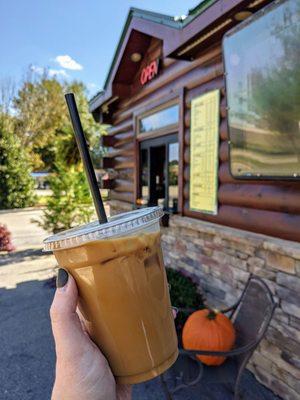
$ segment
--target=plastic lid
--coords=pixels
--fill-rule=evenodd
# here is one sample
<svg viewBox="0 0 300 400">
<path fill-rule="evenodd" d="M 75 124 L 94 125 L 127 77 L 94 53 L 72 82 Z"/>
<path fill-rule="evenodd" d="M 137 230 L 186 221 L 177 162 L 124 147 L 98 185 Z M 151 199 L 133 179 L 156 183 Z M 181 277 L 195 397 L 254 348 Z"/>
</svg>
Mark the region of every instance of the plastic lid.
<svg viewBox="0 0 300 400">
<path fill-rule="evenodd" d="M 44 240 L 44 251 L 52 251 L 75 247 L 91 241 L 107 239 L 113 237 L 122 236 L 125 234 L 131 234 L 135 231 L 151 224 L 163 216 L 163 210 L 159 207 L 148 207 L 116 215 L 109 218 L 107 223 L 101 224 L 97 221 L 81 226 L 64 231 L 49 237 Z"/>
</svg>

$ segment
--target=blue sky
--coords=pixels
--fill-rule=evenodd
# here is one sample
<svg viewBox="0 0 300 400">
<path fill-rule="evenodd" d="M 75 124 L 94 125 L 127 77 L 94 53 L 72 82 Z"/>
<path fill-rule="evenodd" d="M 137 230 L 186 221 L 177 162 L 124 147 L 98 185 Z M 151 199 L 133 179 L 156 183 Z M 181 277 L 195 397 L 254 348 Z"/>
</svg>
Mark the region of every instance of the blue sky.
<svg viewBox="0 0 300 400">
<path fill-rule="evenodd" d="M 47 67 L 51 73 L 60 77 L 70 79 L 75 78 L 83 81 L 87 86 L 91 95 L 102 88 L 109 67 L 128 12 L 131 6 L 155 11 L 171 15 L 178 15 L 187 14 L 188 10 L 198 4 L 201 0 L 147 0 L 49 0 L 0 0 L 1 25 L 0 30 L 0 52 L 1 56 L 0 71 L 0 79 L 12 78 L 19 84 L 31 64 L 38 74 L 42 68 Z"/>
</svg>

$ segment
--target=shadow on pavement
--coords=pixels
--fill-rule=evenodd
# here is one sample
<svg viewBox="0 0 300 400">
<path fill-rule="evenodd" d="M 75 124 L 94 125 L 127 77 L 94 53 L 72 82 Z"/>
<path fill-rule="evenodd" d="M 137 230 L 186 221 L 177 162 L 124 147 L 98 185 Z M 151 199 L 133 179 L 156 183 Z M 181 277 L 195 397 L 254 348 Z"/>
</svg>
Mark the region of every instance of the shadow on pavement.
<svg viewBox="0 0 300 400">
<path fill-rule="evenodd" d="M 200 381 L 198 384 L 190 388 L 181 390 L 172 396 L 172 400 L 233 400 L 234 396 L 233 395 L 232 390 L 229 386 L 220 384 L 206 384 Z M 267 388 L 259 383 L 251 372 L 245 371 L 242 377 L 240 388 L 240 398 L 244 400 L 281 400 L 281 398 L 275 395 Z M 159 378 L 155 378 L 155 379 L 141 384 L 135 385 L 133 389 L 133 400 L 167 400 L 164 394 Z"/>
<path fill-rule="evenodd" d="M 52 336 L 49 314 L 49 310 L 55 290 L 55 278 L 42 281 L 34 280 L 18 284 L 16 288 L 12 289 L 0 288 L 0 400 L 50 400 L 54 378 L 55 358 L 54 344 Z M 233 399 L 231 391 L 221 385 L 206 385 L 202 382 L 196 387 L 182 391 L 175 396 L 173 400 L 229 400 Z M 250 372 L 245 372 L 241 386 L 243 400 L 272 400 L 279 399 L 270 391 L 258 383 Z M 133 389 L 133 400 L 164 400 L 164 395 L 158 378 L 141 384 L 135 385 Z"/>
<path fill-rule="evenodd" d="M 54 376 L 55 356 L 49 314 L 49 310 L 55 290 L 50 280 L 39 281 L 35 280 L 18 284 L 16 288 L 12 289 L 0 288 L 0 371 L 0 400 L 45 400 L 50 399 Z"/>
<path fill-rule="evenodd" d="M 0 265 L 0 267 L 6 265 L 19 262 L 28 261 L 32 261 L 37 259 L 41 257 L 46 257 L 50 254 L 46 253 L 43 253 L 41 248 L 32 248 L 31 249 L 27 249 L 18 251 L 14 251 L 10 253 L 5 254 L 1 254 Z"/>
</svg>

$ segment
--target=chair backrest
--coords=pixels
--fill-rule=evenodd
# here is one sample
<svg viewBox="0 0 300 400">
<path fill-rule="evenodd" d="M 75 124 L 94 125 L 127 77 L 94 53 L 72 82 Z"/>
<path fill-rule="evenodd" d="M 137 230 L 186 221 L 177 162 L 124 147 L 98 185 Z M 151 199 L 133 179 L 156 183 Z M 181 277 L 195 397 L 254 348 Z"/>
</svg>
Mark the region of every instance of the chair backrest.
<svg viewBox="0 0 300 400">
<path fill-rule="evenodd" d="M 236 343 L 236 348 L 254 342 L 257 346 L 264 336 L 267 329 L 272 318 L 273 313 L 276 306 L 273 296 L 269 288 L 261 278 L 252 275 L 251 274 L 242 294 L 239 305 L 232 316 L 232 320 L 235 327 L 237 336 Z M 237 357 L 238 367 L 243 368 L 251 356 L 255 349 L 255 348 L 243 354 L 242 354 Z"/>
</svg>

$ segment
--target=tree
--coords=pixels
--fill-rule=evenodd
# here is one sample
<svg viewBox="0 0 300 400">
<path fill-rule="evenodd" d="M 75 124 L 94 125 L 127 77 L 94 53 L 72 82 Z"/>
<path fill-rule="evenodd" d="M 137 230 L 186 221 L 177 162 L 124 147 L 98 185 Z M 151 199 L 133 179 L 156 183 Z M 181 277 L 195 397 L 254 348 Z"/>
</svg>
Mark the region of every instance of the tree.
<svg viewBox="0 0 300 400">
<path fill-rule="evenodd" d="M 17 119 L 16 131 L 22 143 L 28 150 L 33 163 L 33 169 L 43 169 L 52 170 L 56 161 L 56 153 L 63 153 L 61 158 L 65 158 L 66 162 L 70 164 L 78 163 L 79 157 L 64 97 L 64 93 L 69 92 L 74 92 L 76 99 L 83 127 L 91 147 L 96 147 L 101 144 L 99 140 L 100 134 L 99 124 L 96 123 L 88 110 L 88 103 L 86 89 L 83 83 L 75 81 L 70 83 L 58 81 L 55 77 L 49 77 L 46 72 L 41 76 L 35 76 L 30 73 L 23 84 L 14 100 L 14 106 Z"/>
<path fill-rule="evenodd" d="M 44 229 L 49 230 L 55 233 L 72 227 L 78 225 L 89 222 L 94 210 L 93 210 L 91 198 L 85 175 L 81 167 L 81 165 L 68 167 L 63 162 L 58 162 L 56 165 L 56 171 L 50 179 L 50 187 L 53 193 L 51 197 L 48 199 L 41 224 L 39 223 Z"/>
<path fill-rule="evenodd" d="M 34 187 L 34 182 L 30 175 L 30 170 L 28 158 L 18 137 L 14 133 L 13 128 L 12 117 L 1 112 L 0 117 L 0 198 L 0 209 L 20 208 L 33 205 L 34 201 L 34 195 L 33 191 Z"/>
</svg>

